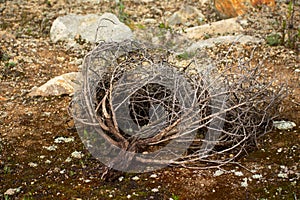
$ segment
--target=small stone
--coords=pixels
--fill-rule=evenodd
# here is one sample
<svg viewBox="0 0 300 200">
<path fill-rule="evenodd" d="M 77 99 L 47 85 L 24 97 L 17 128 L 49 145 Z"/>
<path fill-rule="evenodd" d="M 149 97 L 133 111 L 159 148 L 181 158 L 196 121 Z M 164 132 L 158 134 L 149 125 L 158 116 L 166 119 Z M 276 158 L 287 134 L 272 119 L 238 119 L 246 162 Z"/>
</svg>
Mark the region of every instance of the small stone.
<svg viewBox="0 0 300 200">
<path fill-rule="evenodd" d="M 223 170 L 219 170 L 215 171 L 215 172 L 213 176 L 217 177 L 215 176 L 219 176 L 225 173 L 224 172 Z"/>
<path fill-rule="evenodd" d="M 122 180 L 123 182 L 124 177 L 122 176 L 117 179 L 121 182 Z"/>
<path fill-rule="evenodd" d="M 46 164 L 51 164 L 51 161 L 50 160 L 46 160 L 45 163 Z"/>
<path fill-rule="evenodd" d="M 277 176 L 280 178 L 287 179 L 288 178 L 288 174 L 280 172 Z"/>
<path fill-rule="evenodd" d="M 296 124 L 294 122 L 281 120 L 282 121 L 273 121 L 273 126 L 278 129 L 281 130 L 289 130 L 294 128 L 295 126 L 296 128 Z"/>
<path fill-rule="evenodd" d="M 130 199 L 131 197 L 130 193 L 129 195 L 128 193 L 127 198 Z"/>
<path fill-rule="evenodd" d="M 279 153 L 281 153 L 283 149 L 284 148 L 280 148 L 276 151 Z"/>
<path fill-rule="evenodd" d="M 243 173 L 239 171 L 235 171 L 234 174 L 234 175 L 239 176 L 243 176 L 244 174 Z"/>
<path fill-rule="evenodd" d="M 81 152 L 79 151 L 76 151 L 72 152 L 71 156 L 74 158 L 78 158 L 79 159 L 83 157 L 85 155 Z"/>
<path fill-rule="evenodd" d="M 46 146 L 42 147 L 49 151 L 55 151 L 58 147 L 55 145 L 51 145 L 53 146 L 45 147 Z"/>
<path fill-rule="evenodd" d="M 31 167 L 37 167 L 38 165 L 38 164 L 31 162 L 27 164 Z"/>
<path fill-rule="evenodd" d="M 261 179 L 262 177 L 262 175 L 260 174 L 256 174 L 252 175 L 252 178 L 255 179 Z"/>
<path fill-rule="evenodd" d="M 68 137 L 59 137 L 55 139 L 54 142 L 55 143 L 66 143 L 73 142 L 74 141 L 74 137 L 66 138 Z"/>
<path fill-rule="evenodd" d="M 150 191 L 155 192 L 159 192 L 159 189 L 158 188 L 154 188 Z"/>
<path fill-rule="evenodd" d="M 72 161 L 72 160 L 69 156 L 65 161 L 66 163 L 67 161 L 67 163 Z"/>
<path fill-rule="evenodd" d="M 155 174 L 153 174 L 149 177 L 152 178 L 156 178 L 159 177 Z"/>
<path fill-rule="evenodd" d="M 244 187 L 248 187 L 248 179 L 247 178 L 243 178 L 243 182 L 241 182 L 241 186 Z"/>
<path fill-rule="evenodd" d="M 131 179 L 135 181 L 136 181 L 140 179 L 138 176 L 135 176 Z"/>
<path fill-rule="evenodd" d="M 11 196 L 16 194 L 20 192 L 22 187 L 17 187 L 19 188 L 10 188 L 3 194 L 6 195 Z"/>
</svg>

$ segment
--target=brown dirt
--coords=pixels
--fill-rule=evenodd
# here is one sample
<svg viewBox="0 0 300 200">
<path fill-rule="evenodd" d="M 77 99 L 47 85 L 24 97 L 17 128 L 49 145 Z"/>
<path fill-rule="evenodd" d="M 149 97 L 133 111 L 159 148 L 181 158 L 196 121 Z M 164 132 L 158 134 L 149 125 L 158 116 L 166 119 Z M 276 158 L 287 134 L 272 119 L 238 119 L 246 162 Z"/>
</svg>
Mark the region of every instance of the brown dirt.
<svg viewBox="0 0 300 200">
<path fill-rule="evenodd" d="M 83 146 L 74 128 L 72 117 L 68 113 L 68 106 L 72 98 L 66 95 L 57 97 L 30 97 L 26 95 L 33 86 L 39 86 L 55 76 L 68 72 L 78 71 L 78 62 L 91 47 L 87 44 L 83 44 L 80 49 L 68 49 L 64 43 L 53 44 L 49 37 L 49 31 L 54 18 L 69 13 L 102 13 L 106 11 L 110 11 L 118 14 L 118 8 L 114 2 L 103 2 L 97 5 L 86 3 L 80 4 L 75 1 L 60 0 L 52 1 L 43 1 L 33 0 L 26 2 L 11 0 L 0 3 L 0 110 L 0 198 L 5 198 L 4 194 L 8 189 L 21 187 L 20 192 L 6 198 L 13 199 L 127 199 L 130 194 L 132 199 L 270 199 L 300 199 L 299 177 L 300 131 L 300 72 L 296 72 L 300 67 L 297 49 L 292 50 L 282 46 L 272 47 L 264 44 L 260 45 L 256 55 L 258 59 L 266 57 L 265 66 L 266 78 L 275 73 L 278 80 L 285 80 L 289 88 L 289 94 L 280 107 L 280 114 L 277 118 L 293 121 L 297 124 L 296 129 L 289 131 L 280 131 L 274 130 L 258 140 L 257 148 L 253 148 L 237 161 L 241 164 L 224 166 L 225 173 L 219 176 L 214 176 L 216 169 L 198 170 L 171 167 L 150 173 L 140 174 L 121 174 L 125 179 L 106 182 L 100 179 L 103 169 L 103 165 L 92 157 Z M 124 1 L 125 13 L 127 13 L 127 22 L 134 28 L 138 28 L 140 23 L 144 26 L 151 26 L 142 23 L 144 18 L 153 18 L 157 20 L 156 27 L 160 23 L 164 23 L 167 16 L 179 9 L 183 2 L 179 1 L 155 1 L 148 3 L 144 3 L 137 1 Z M 259 11 L 253 14 L 249 14 L 249 18 L 256 16 L 257 21 L 253 21 L 245 31 L 249 34 L 258 35 L 263 38 L 270 33 L 270 29 L 265 29 L 254 22 L 265 22 L 282 11 L 286 11 L 287 5 L 281 4 L 277 14 L 270 11 Z M 75 141 L 71 143 L 55 144 L 54 139 L 60 136 L 74 137 Z M 211 8 L 200 8 L 210 21 L 219 20 Z M 78 159 L 74 158 L 69 162 L 65 161 L 75 150 L 83 152 L 85 157 Z M 218 54 L 229 46 L 211 48 L 212 54 Z M 54 144 L 59 148 L 54 151 L 49 151 L 45 148 Z M 198 7 L 197 1 L 183 1 L 189 4 Z M 242 172 L 243 176 L 234 175 L 233 170 Z M 247 187 L 243 187 L 240 183 L 244 182 L 247 177 Z M 295 24 L 300 25 L 299 18 L 295 18 Z M 36 167 L 29 166 L 30 162 L 37 163 Z M 158 178 L 151 178 L 150 174 L 156 174 Z M 259 179 L 253 178 L 258 174 L 263 176 Z M 131 180 L 135 176 L 139 176 L 140 180 Z M 286 179 L 278 174 L 287 174 Z M 158 193 L 151 190 L 157 187 Z M 244 48 L 254 48 L 250 45 Z M 177 26 L 174 30 L 181 29 Z"/>
</svg>

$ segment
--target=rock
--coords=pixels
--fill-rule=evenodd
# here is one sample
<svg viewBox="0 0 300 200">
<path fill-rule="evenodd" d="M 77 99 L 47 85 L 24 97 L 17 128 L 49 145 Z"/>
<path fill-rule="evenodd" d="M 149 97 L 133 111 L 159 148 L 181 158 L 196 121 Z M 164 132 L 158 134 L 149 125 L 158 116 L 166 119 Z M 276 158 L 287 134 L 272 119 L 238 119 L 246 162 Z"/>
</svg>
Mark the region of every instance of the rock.
<svg viewBox="0 0 300 200">
<path fill-rule="evenodd" d="M 58 76 L 50 80 L 41 86 L 39 87 L 33 87 L 28 95 L 31 96 L 57 96 L 65 94 L 72 94 L 74 93 L 75 81 L 77 80 L 78 72 L 70 72 L 72 73 L 67 73 L 60 76 Z"/>
<path fill-rule="evenodd" d="M 224 20 L 223 20 L 211 23 L 212 24 L 207 24 L 199 26 L 188 28 L 185 30 L 186 32 L 187 37 L 191 39 L 200 39 L 204 37 L 206 35 L 214 35 L 221 34 L 219 35 L 228 34 L 232 34 L 241 33 L 243 29 L 241 25 L 238 23 L 236 18 L 232 18 Z"/>
<path fill-rule="evenodd" d="M 253 6 L 257 6 L 262 4 L 267 5 L 271 7 L 274 7 L 275 5 L 275 0 L 215 0 L 214 3 L 215 8 L 220 16 L 220 17 L 225 18 L 235 17 L 243 14 L 250 8 Z"/>
<path fill-rule="evenodd" d="M 3 194 L 6 195 L 11 196 L 16 194 L 20 192 L 22 187 L 17 187 L 19 188 L 10 188 Z"/>
<path fill-rule="evenodd" d="M 213 175 L 214 177 L 219 176 L 225 173 L 224 172 L 223 170 L 216 170 L 214 174 Z"/>
<path fill-rule="evenodd" d="M 54 143 L 65 143 L 74 142 L 74 137 L 57 137 L 59 138 L 55 138 Z"/>
<path fill-rule="evenodd" d="M 81 152 L 79 151 L 74 151 L 73 153 L 72 151 L 71 157 L 80 159 L 81 158 L 85 155 Z"/>
<path fill-rule="evenodd" d="M 186 50 L 186 52 L 195 52 L 196 50 L 208 47 L 209 48 L 219 43 L 236 43 L 236 42 L 241 44 L 252 43 L 261 43 L 265 41 L 263 40 L 252 36 L 244 35 L 237 35 L 235 36 L 222 36 L 201 41 L 194 43 L 189 47 Z"/>
<path fill-rule="evenodd" d="M 201 19 L 203 21 L 205 18 L 205 16 L 196 8 L 192 6 L 186 5 L 187 6 L 183 6 L 180 10 L 176 12 L 167 20 L 167 24 L 170 25 L 176 25 L 183 24 L 189 21 L 191 21 L 196 18 L 199 19 Z"/>
<path fill-rule="evenodd" d="M 292 129 L 297 126 L 296 125 L 295 123 L 290 121 L 286 121 L 282 120 L 283 121 L 273 121 L 273 126 L 278 129 L 281 130 L 287 130 Z"/>
<path fill-rule="evenodd" d="M 0 101 L 6 101 L 8 99 L 0 95 Z"/>
<path fill-rule="evenodd" d="M 129 27 L 124 24 L 125 23 L 120 22 L 118 18 L 113 14 L 109 13 L 106 13 L 101 16 L 94 14 L 82 15 L 78 15 L 72 14 L 64 16 L 58 17 L 53 23 L 50 32 L 50 37 L 53 42 L 62 41 L 67 41 L 71 42 L 74 41 L 74 38 L 80 36 L 80 39 L 85 40 L 89 42 L 96 42 L 101 40 L 108 41 L 114 41 L 119 42 L 124 40 L 133 38 L 133 34 Z"/>
</svg>

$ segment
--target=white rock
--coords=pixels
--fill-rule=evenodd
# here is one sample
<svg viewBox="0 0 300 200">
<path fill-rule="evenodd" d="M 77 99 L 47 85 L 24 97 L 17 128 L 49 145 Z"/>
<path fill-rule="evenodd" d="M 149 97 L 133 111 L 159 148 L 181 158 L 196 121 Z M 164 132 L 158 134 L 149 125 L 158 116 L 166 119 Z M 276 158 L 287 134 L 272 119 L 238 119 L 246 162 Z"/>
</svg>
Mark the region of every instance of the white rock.
<svg viewBox="0 0 300 200">
<path fill-rule="evenodd" d="M 261 179 L 262 177 L 262 175 L 260 174 L 256 174 L 252 175 L 252 178 L 255 179 Z"/>
<path fill-rule="evenodd" d="M 281 178 L 287 179 L 288 178 L 288 174 L 287 173 L 283 173 L 281 172 L 277 175 L 280 179 Z"/>
<path fill-rule="evenodd" d="M 139 177 L 138 176 L 135 176 L 131 179 L 135 181 L 139 180 Z"/>
<path fill-rule="evenodd" d="M 157 174 L 153 174 L 149 177 L 152 178 L 157 178 L 158 177 Z"/>
<path fill-rule="evenodd" d="M 185 5 L 178 11 L 173 14 L 167 21 L 168 24 L 171 25 L 175 25 L 184 24 L 184 23 L 189 21 L 189 19 L 197 17 L 198 18 L 205 19 L 205 16 L 195 7 L 187 5 Z"/>
<path fill-rule="evenodd" d="M 70 72 L 72 73 L 67 73 L 60 76 L 55 77 L 39 87 L 33 87 L 28 95 L 31 96 L 57 96 L 65 94 L 73 94 L 74 92 L 74 88 L 76 85 L 76 81 L 79 73 L 77 72 Z"/>
<path fill-rule="evenodd" d="M 248 179 L 247 178 L 243 178 L 243 182 L 241 182 L 241 186 L 244 187 L 248 187 Z"/>
<path fill-rule="evenodd" d="M 37 167 L 38 165 L 38 164 L 31 162 L 27 164 L 31 167 Z"/>
<path fill-rule="evenodd" d="M 68 137 L 70 138 L 66 137 L 59 137 L 55 139 L 54 142 L 55 143 L 66 143 L 73 142 L 74 141 L 74 137 Z"/>
<path fill-rule="evenodd" d="M 223 170 L 216 170 L 214 174 L 212 175 L 216 177 L 217 176 L 219 176 L 225 173 L 224 172 Z"/>
<path fill-rule="evenodd" d="M 281 153 L 283 149 L 283 148 L 280 148 L 276 150 L 278 151 L 276 152 Z"/>
<path fill-rule="evenodd" d="M 158 188 L 154 188 L 150 191 L 154 192 L 158 192 L 160 190 Z"/>
<path fill-rule="evenodd" d="M 11 196 L 16 194 L 20 192 L 22 187 L 17 187 L 19 188 L 10 188 L 3 194 L 6 195 Z"/>
<path fill-rule="evenodd" d="M 83 157 L 85 155 L 81 152 L 79 151 L 76 151 L 72 152 L 71 156 L 75 158 L 78 158 L 79 159 Z"/>
<path fill-rule="evenodd" d="M 45 164 L 51 164 L 51 161 L 47 159 L 45 162 Z"/>
<path fill-rule="evenodd" d="M 75 36 L 80 35 L 82 39 L 83 39 L 89 42 L 96 42 L 101 40 L 108 41 L 114 41 L 119 42 L 124 40 L 133 38 L 133 34 L 129 27 L 120 21 L 114 14 L 110 13 L 105 13 L 101 16 L 95 14 L 81 15 L 72 14 L 68 15 L 59 17 L 53 22 L 50 32 L 50 37 L 53 42 L 62 41 L 74 41 Z"/>
<path fill-rule="evenodd" d="M 286 121 L 282 120 L 283 121 L 273 121 L 273 126 L 278 129 L 281 130 L 287 130 L 292 129 L 297 126 L 296 125 L 295 123 L 290 121 Z"/>
<path fill-rule="evenodd" d="M 44 146 L 42 147 L 49 151 L 55 151 L 58 147 L 55 145 L 53 145 L 51 146 L 46 147 Z"/>
<path fill-rule="evenodd" d="M 244 35 L 237 35 L 235 36 L 221 36 L 204 40 L 194 43 L 189 47 L 186 50 L 186 52 L 194 52 L 199 49 L 202 49 L 207 47 L 209 48 L 221 43 L 222 44 L 238 43 L 243 44 L 250 43 L 261 43 L 264 41 L 260 39 L 252 36 Z"/>
<path fill-rule="evenodd" d="M 186 34 L 188 38 L 193 39 L 199 39 L 203 38 L 204 35 L 208 34 L 212 35 L 216 35 L 221 34 L 221 35 L 226 34 L 234 34 L 241 33 L 243 29 L 241 25 L 238 23 L 236 18 L 231 18 L 229 19 L 221 20 L 213 23 L 189 28 L 185 29 Z"/>
<path fill-rule="evenodd" d="M 234 174 L 236 176 L 243 176 L 244 174 L 240 171 L 235 171 Z"/>
</svg>

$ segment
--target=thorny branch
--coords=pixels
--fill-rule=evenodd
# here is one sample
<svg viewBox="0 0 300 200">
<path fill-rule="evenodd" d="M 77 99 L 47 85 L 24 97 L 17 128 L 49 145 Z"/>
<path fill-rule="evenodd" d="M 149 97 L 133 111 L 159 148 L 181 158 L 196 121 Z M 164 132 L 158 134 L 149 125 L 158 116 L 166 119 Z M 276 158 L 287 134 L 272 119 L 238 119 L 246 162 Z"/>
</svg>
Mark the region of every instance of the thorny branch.
<svg viewBox="0 0 300 200">
<path fill-rule="evenodd" d="M 108 169 L 120 165 L 130 166 L 132 160 L 143 163 L 178 165 L 193 168 L 205 168 L 218 167 L 230 162 L 234 162 L 247 148 L 255 143 L 257 138 L 265 133 L 270 129 L 271 121 L 276 115 L 277 107 L 284 96 L 284 86 L 275 87 L 272 80 L 267 81 L 261 71 L 262 64 L 259 63 L 255 66 L 250 65 L 254 52 L 251 52 L 250 61 L 246 62 L 237 61 L 237 65 L 231 65 L 227 62 L 224 68 L 201 62 L 206 58 L 197 56 L 189 61 L 187 65 L 181 66 L 176 63 L 174 57 L 159 48 L 151 48 L 144 44 L 133 41 L 125 41 L 120 43 L 108 43 L 102 42 L 91 52 L 85 57 L 82 86 L 75 96 L 72 109 L 75 119 L 83 129 L 93 130 L 109 144 L 121 148 L 121 152 L 112 159 Z M 179 155 L 175 150 L 170 149 L 169 154 L 178 155 L 176 160 L 136 157 L 132 153 L 148 154 L 159 150 L 174 140 L 179 144 L 189 142 L 189 146 L 184 153 Z M 175 76 L 184 77 L 188 84 L 184 84 Z M 113 101 L 116 96 L 124 99 L 117 104 Z M 147 72 L 148 79 L 144 77 L 143 70 Z M 90 145 L 91 140 L 86 139 L 86 145 Z M 126 108 L 124 112 L 120 112 L 120 108 Z M 173 69 L 175 78 L 170 75 Z M 137 85 L 140 78 L 142 85 Z M 168 88 L 168 83 L 172 88 Z"/>
</svg>

